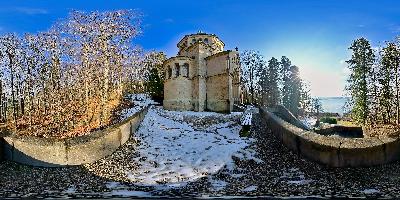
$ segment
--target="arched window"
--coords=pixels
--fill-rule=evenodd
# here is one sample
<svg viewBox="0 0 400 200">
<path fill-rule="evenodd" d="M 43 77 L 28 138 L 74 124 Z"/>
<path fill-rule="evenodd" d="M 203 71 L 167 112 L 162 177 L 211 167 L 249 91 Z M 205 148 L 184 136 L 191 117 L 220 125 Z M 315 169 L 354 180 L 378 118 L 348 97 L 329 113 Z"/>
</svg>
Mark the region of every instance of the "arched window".
<svg viewBox="0 0 400 200">
<path fill-rule="evenodd" d="M 196 39 L 192 39 L 192 43 L 196 43 Z"/>
<path fill-rule="evenodd" d="M 208 42 L 208 38 L 205 38 L 204 41 L 204 43 L 208 44 L 209 40 Z"/>
<path fill-rule="evenodd" d="M 175 63 L 175 77 L 179 77 L 180 75 L 180 67 L 179 63 Z"/>
<path fill-rule="evenodd" d="M 200 38 L 199 37 L 198 42 L 202 42 L 202 39 Z"/>
<path fill-rule="evenodd" d="M 183 72 L 182 73 L 184 77 L 189 77 L 189 64 L 188 63 L 184 63 L 183 68 Z"/>
<path fill-rule="evenodd" d="M 168 73 L 167 78 L 171 78 L 172 74 L 172 70 L 170 66 L 168 64 L 167 70 L 168 68 Z"/>
</svg>

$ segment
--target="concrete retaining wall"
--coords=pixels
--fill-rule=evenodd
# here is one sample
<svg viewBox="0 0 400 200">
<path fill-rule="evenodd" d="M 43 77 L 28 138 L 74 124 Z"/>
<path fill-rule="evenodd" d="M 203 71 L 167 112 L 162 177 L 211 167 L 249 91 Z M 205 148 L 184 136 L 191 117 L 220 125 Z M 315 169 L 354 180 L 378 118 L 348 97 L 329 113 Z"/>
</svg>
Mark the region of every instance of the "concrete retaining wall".
<svg viewBox="0 0 400 200">
<path fill-rule="evenodd" d="M 387 137 L 381 138 L 349 138 L 329 137 L 317 134 L 317 133 L 299 128 L 287 122 L 268 111 L 264 108 L 260 108 L 260 113 L 263 118 L 263 122 L 271 129 L 273 134 L 286 146 L 293 151 L 309 159 L 319 163 L 334 167 L 350 167 L 369 166 L 385 164 L 395 161 L 400 160 L 400 138 L 391 138 Z"/>
<path fill-rule="evenodd" d="M 148 106 L 141 111 L 137 113 L 125 120 L 104 130 L 96 131 L 90 134 L 73 138 L 61 139 L 40 138 L 32 136 L 21 136 L 13 135 L 4 137 L 4 142 L 2 150 L 5 159 L 24 164 L 33 166 L 50 167 L 57 167 L 73 165 L 79 165 L 94 162 L 111 154 L 128 140 L 131 134 L 135 132 L 147 113 Z"/>
<path fill-rule="evenodd" d="M 319 130 L 315 130 L 315 132 L 321 135 L 327 135 L 325 136 L 332 135 L 338 135 L 343 137 L 358 138 L 362 138 L 363 136 L 363 131 L 362 127 L 353 127 L 338 125 L 336 124 L 330 127 L 324 128 L 323 128 Z"/>
<path fill-rule="evenodd" d="M 0 137 L 0 162 L 4 159 L 3 152 L 3 139 L 4 138 Z"/>
</svg>

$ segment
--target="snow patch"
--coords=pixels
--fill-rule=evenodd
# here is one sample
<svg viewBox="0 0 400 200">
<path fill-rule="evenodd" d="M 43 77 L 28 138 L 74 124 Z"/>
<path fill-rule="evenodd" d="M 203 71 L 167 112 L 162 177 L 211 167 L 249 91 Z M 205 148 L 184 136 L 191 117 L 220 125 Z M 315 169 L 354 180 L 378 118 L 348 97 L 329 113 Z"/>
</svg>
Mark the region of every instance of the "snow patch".
<svg viewBox="0 0 400 200">
<path fill-rule="evenodd" d="M 282 182 L 286 182 L 288 184 L 299 185 L 303 185 L 311 183 L 314 180 L 309 179 L 305 179 L 304 173 L 297 168 L 290 168 L 288 171 L 282 173 L 284 174 L 278 179 L 281 179 Z"/>
<path fill-rule="evenodd" d="M 134 107 L 128 108 L 121 111 L 121 115 L 120 120 L 122 121 L 128 118 L 141 110 L 149 105 L 155 105 L 159 103 L 154 102 L 149 95 L 145 94 L 130 94 L 126 97 L 131 100 L 130 101 L 134 103 Z"/>
<path fill-rule="evenodd" d="M 234 154 L 233 156 L 237 157 L 243 160 L 252 160 L 256 162 L 258 164 L 265 162 L 260 159 L 255 157 L 254 155 L 256 155 L 256 151 L 253 149 L 242 149 L 235 153 Z"/>
<path fill-rule="evenodd" d="M 208 181 L 210 181 L 212 188 L 215 191 L 219 191 L 223 189 L 227 186 L 227 182 L 220 180 L 211 179 Z"/>
<path fill-rule="evenodd" d="M 66 190 L 62 193 L 68 194 L 72 194 L 76 193 L 76 189 L 75 186 L 72 186 L 70 187 Z"/>
<path fill-rule="evenodd" d="M 316 123 L 317 119 L 314 117 L 305 117 L 303 118 L 298 119 L 301 121 L 299 122 L 301 122 L 307 127 L 310 129 L 314 127 Z"/>
<path fill-rule="evenodd" d="M 303 179 L 299 180 L 291 180 L 286 182 L 290 184 L 301 185 L 308 184 L 313 181 L 311 180 L 306 180 Z"/>
<path fill-rule="evenodd" d="M 361 192 L 365 194 L 369 194 L 380 193 L 380 191 L 376 189 L 366 189 L 362 191 Z"/>
<path fill-rule="evenodd" d="M 106 186 L 108 189 L 112 189 L 116 188 L 120 186 L 120 183 L 118 182 L 108 182 L 107 181 Z"/>
<path fill-rule="evenodd" d="M 186 112 L 166 111 L 159 107 L 151 107 L 148 112 L 135 135 L 137 140 L 141 142 L 136 149 L 140 156 L 133 159 L 133 162 L 137 162 L 140 166 L 136 171 L 126 171 L 127 176 L 131 181 L 141 185 L 156 185 L 160 188 L 181 187 L 186 185 L 186 183 L 217 172 L 225 166 L 234 166 L 232 156 L 237 154 L 246 159 L 254 159 L 255 152 L 247 148 L 254 140 L 247 138 L 242 138 L 239 136 L 240 126 L 237 122 L 232 121 L 223 123 L 214 124 L 202 130 L 198 129 L 195 130 L 191 123 L 181 122 L 177 122 L 176 119 L 182 119 L 188 116 L 210 116 L 215 117 L 228 116 L 230 115 L 207 112 Z M 238 113 L 233 113 L 232 115 L 238 115 Z"/>
<path fill-rule="evenodd" d="M 138 197 L 142 198 L 147 197 L 153 197 L 153 195 L 149 192 L 139 191 L 123 190 L 114 190 L 106 196 L 111 196 L 128 197 Z"/>
<path fill-rule="evenodd" d="M 258 187 L 253 185 L 251 186 L 249 186 L 241 190 L 243 192 L 249 192 L 257 190 Z"/>
<path fill-rule="evenodd" d="M 244 174 L 231 174 L 232 179 L 233 178 L 237 178 L 235 179 L 240 178 L 246 175 Z"/>
</svg>

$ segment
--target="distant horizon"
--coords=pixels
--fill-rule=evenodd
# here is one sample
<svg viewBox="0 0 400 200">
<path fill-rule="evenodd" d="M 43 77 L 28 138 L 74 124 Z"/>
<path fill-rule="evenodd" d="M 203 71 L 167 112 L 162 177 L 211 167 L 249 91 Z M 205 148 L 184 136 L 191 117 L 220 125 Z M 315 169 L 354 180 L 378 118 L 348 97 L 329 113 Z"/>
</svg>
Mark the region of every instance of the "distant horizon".
<svg viewBox="0 0 400 200">
<path fill-rule="evenodd" d="M 314 97 L 321 98 L 352 98 L 349 96 L 316 96 Z"/>
</svg>

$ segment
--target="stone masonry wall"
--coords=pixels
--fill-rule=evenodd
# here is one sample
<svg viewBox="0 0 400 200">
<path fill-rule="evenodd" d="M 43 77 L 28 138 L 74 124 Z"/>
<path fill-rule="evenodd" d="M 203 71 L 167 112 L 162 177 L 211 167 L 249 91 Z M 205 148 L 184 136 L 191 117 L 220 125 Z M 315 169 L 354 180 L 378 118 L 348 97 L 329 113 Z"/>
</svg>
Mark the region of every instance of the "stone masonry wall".
<svg viewBox="0 0 400 200">
<path fill-rule="evenodd" d="M 397 138 L 349 138 L 329 137 L 317 134 L 317 133 L 299 128 L 285 121 L 274 114 L 268 111 L 264 108 L 260 108 L 260 113 L 263 118 L 263 122 L 282 143 L 291 150 L 309 159 L 319 163 L 334 167 L 355 167 L 379 165 L 388 163 L 400 160 L 400 138 L 396 137 Z"/>
<path fill-rule="evenodd" d="M 227 61 L 226 57 L 229 52 L 228 53 L 219 55 L 207 60 L 207 109 L 210 110 L 220 112 L 230 112 L 230 103 L 231 97 L 230 93 L 229 76 L 227 66 Z"/>
<path fill-rule="evenodd" d="M 30 136 L 23 136 L 11 135 L 4 137 L 4 144 L 2 148 L 4 157 L 5 159 L 24 164 L 33 166 L 50 167 L 59 167 L 73 165 L 79 165 L 94 162 L 111 154 L 128 140 L 131 134 L 134 133 L 147 113 L 148 106 L 141 111 L 137 113 L 120 123 L 112 126 L 104 130 L 97 131 L 83 136 L 73 138 L 61 139 L 41 138 Z"/>
<path fill-rule="evenodd" d="M 197 76 L 197 68 L 196 63 L 193 59 L 185 57 L 174 57 L 164 62 L 164 69 L 166 72 L 166 79 L 164 82 L 164 99 L 163 104 L 166 109 L 171 110 L 195 110 L 194 104 L 193 92 L 193 86 L 192 82 Z M 185 76 L 185 71 L 183 67 L 185 63 L 189 65 L 189 69 L 188 74 L 190 76 Z M 175 65 L 177 62 L 180 66 L 180 72 L 178 77 L 176 71 Z M 172 72 L 171 77 L 167 77 L 169 76 L 168 68 L 171 68 Z"/>
<path fill-rule="evenodd" d="M 190 60 L 192 64 L 190 66 L 191 71 L 188 79 L 177 77 L 166 76 L 164 83 L 164 108 L 168 110 L 187 110 L 202 111 L 206 110 L 220 112 L 229 112 L 233 110 L 234 98 L 238 104 L 240 101 L 240 91 L 239 84 L 240 68 L 238 52 L 230 51 L 222 51 L 225 45 L 216 35 L 200 33 L 187 35 L 176 45 L 179 49 L 178 56 L 170 58 L 163 63 L 165 72 L 169 72 L 170 68 L 178 64 L 181 65 L 181 61 L 187 62 Z M 233 76 L 235 76 L 235 82 L 233 82 Z"/>
</svg>

